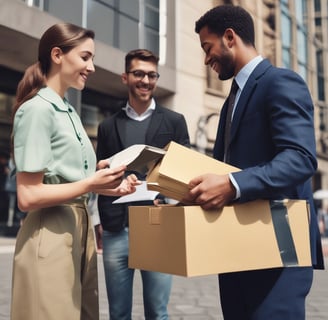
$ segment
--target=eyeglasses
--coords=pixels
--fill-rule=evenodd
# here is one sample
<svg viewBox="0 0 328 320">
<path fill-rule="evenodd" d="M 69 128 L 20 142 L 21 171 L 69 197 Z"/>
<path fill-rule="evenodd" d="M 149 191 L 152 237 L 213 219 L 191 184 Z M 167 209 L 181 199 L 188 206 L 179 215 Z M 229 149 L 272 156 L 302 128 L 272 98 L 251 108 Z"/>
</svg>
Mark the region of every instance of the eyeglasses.
<svg viewBox="0 0 328 320">
<path fill-rule="evenodd" d="M 152 71 L 153 72 L 148 72 L 148 73 L 141 70 L 136 70 L 132 71 L 128 71 L 127 73 L 132 73 L 135 78 L 135 79 L 140 80 L 145 79 L 143 78 L 147 75 L 150 82 L 156 82 L 160 76 L 160 74 L 156 72 Z"/>
</svg>

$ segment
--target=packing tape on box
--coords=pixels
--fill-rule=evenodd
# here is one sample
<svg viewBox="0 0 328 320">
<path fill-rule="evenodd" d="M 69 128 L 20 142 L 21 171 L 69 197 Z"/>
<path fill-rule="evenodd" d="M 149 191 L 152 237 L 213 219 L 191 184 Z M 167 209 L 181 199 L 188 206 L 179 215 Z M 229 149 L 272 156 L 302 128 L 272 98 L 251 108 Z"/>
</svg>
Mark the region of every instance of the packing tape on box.
<svg viewBox="0 0 328 320">
<path fill-rule="evenodd" d="M 295 246 L 292 235 L 288 218 L 288 211 L 285 204 L 285 201 L 280 201 L 274 200 L 276 201 L 270 201 L 270 205 L 273 224 L 280 253 L 283 265 L 286 267 L 297 266 L 299 265 L 297 256 Z"/>
</svg>

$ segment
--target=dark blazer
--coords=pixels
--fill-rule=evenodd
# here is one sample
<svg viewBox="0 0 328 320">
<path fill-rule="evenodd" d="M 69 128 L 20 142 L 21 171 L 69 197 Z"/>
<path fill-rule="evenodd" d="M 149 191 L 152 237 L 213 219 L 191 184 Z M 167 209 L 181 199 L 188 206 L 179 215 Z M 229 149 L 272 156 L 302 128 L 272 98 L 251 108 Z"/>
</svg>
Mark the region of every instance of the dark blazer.
<svg viewBox="0 0 328 320">
<path fill-rule="evenodd" d="M 314 124 L 313 117 L 313 105 L 310 94 L 306 85 L 302 78 L 291 70 L 273 67 L 268 60 L 263 60 L 253 71 L 243 89 L 236 108 L 231 128 L 231 135 L 229 147 L 230 154 L 229 163 L 244 170 L 232 174 L 241 190 L 240 202 L 244 202 L 259 199 L 307 199 L 311 209 L 311 224 L 310 231 L 313 267 L 323 268 L 323 261 L 320 236 L 312 194 L 311 179 L 317 168 Z M 214 157 L 223 161 L 224 143 L 223 134 L 227 105 L 226 101 L 222 109 L 214 151 Z"/>
<path fill-rule="evenodd" d="M 165 147 L 171 140 L 186 146 L 190 146 L 189 136 L 185 119 L 183 115 L 163 107 L 157 105 L 151 117 L 151 120 L 147 131 L 145 144 L 161 148 Z M 121 110 L 110 117 L 105 119 L 98 127 L 97 158 L 99 160 L 108 158 L 124 149 L 123 143 L 124 139 L 126 114 L 124 110 Z M 104 229 L 110 231 L 118 231 L 125 227 L 128 223 L 127 216 L 127 205 L 111 204 L 117 197 L 98 196 L 98 206 L 101 223 Z"/>
</svg>

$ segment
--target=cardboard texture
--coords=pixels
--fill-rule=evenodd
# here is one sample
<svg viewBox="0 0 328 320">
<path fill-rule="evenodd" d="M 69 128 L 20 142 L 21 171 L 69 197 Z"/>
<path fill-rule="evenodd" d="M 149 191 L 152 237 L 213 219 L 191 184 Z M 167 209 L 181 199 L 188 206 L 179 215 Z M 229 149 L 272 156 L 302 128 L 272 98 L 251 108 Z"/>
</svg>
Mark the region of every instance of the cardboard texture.
<svg viewBox="0 0 328 320">
<path fill-rule="evenodd" d="M 279 204 L 279 214 L 271 208 L 269 201 L 257 201 L 244 204 L 226 207 L 219 211 L 204 211 L 198 206 L 157 206 L 129 207 L 129 267 L 133 268 L 160 272 L 183 276 L 195 276 L 287 266 L 311 266 L 311 259 L 309 233 L 308 209 L 306 201 L 298 200 L 287 200 Z M 283 257 L 289 248 L 293 248 L 291 256 L 295 256 L 296 261 L 290 262 L 288 257 Z M 275 232 L 277 229 L 284 230 L 292 237 L 284 237 L 284 234 Z M 272 217 L 279 216 L 282 212 L 284 219 L 280 220 Z"/>
<path fill-rule="evenodd" d="M 188 185 L 189 181 L 199 175 L 207 173 L 227 174 L 231 172 L 235 172 L 240 169 L 219 161 L 201 153 L 171 141 L 166 147 L 166 153 L 162 159 L 154 166 L 150 170 L 147 175 L 147 188 L 150 190 L 157 191 L 170 198 L 181 201 L 188 190 Z"/>
</svg>

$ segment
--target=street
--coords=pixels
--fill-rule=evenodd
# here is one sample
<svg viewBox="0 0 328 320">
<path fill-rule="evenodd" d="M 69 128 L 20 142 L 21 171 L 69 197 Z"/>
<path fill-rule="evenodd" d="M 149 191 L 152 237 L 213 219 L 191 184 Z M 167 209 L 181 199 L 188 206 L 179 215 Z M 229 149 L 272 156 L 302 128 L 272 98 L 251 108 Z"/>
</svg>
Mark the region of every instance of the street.
<svg viewBox="0 0 328 320">
<path fill-rule="evenodd" d="M 212 276 L 206 276 L 189 278 L 174 276 L 172 290 L 169 307 L 170 320 L 223 320 L 218 300 L 218 293 L 217 276 Z M 0 320 L 9 320 L 10 304 L 11 276 L 11 271 L 15 239 L 8 237 L 0 237 L 0 282 L 1 286 L 0 299 Z M 327 301 L 328 295 L 328 270 L 323 271 L 319 270 L 314 273 L 314 281 L 312 289 L 307 302 L 307 320 L 326 320 L 328 317 L 328 305 Z M 108 308 L 105 289 L 104 276 L 102 265 L 102 256 L 98 254 L 99 278 L 100 308 L 100 320 L 108 320 Z M 139 273 L 136 272 L 134 295 L 133 316 L 133 320 L 139 320 L 144 319 L 140 278 Z M 326 249 L 328 244 L 328 239 L 323 239 L 326 259 L 326 268 L 328 265 L 328 253 Z"/>
</svg>

